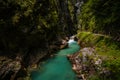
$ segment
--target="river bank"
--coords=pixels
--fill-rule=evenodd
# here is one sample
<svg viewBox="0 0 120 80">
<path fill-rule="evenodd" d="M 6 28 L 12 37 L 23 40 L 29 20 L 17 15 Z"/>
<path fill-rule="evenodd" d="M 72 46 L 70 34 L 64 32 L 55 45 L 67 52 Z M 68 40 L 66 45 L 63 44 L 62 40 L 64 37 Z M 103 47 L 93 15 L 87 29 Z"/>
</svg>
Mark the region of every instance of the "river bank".
<svg viewBox="0 0 120 80">
<path fill-rule="evenodd" d="M 76 76 L 79 76 L 77 77 L 81 79 L 79 80 L 114 80 L 116 77 L 116 80 L 119 80 L 119 75 L 118 77 L 119 70 L 119 66 L 120 58 L 118 57 L 119 55 L 119 50 L 118 46 L 119 44 L 118 42 L 114 42 L 110 37 L 101 35 L 93 34 L 89 32 L 82 32 L 78 34 L 78 38 L 80 42 L 81 47 L 80 51 L 72 55 L 68 55 L 68 58 L 72 64 L 72 67 L 75 72 L 76 72 Z"/>
<path fill-rule="evenodd" d="M 105 67 L 102 66 L 103 62 L 105 58 L 106 57 L 104 57 L 100 55 L 96 54 L 95 48 L 91 47 L 86 47 L 84 48 L 83 48 L 78 52 L 74 54 L 70 55 L 67 56 L 72 65 L 72 69 L 75 71 L 76 75 L 77 76 L 79 80 L 91 80 L 91 78 L 97 74 L 98 75 L 102 77 L 107 77 L 105 76 L 110 77 L 111 73 L 110 70 L 109 70 Z"/>
<path fill-rule="evenodd" d="M 15 53 L 11 55 L 7 53 L 8 54 L 3 54 L 3 52 L 0 56 L 0 80 L 31 80 L 30 77 L 30 75 L 31 71 L 36 70 L 39 68 L 39 63 L 51 57 L 52 54 L 49 53 L 54 53 L 58 50 L 60 49 L 60 44 L 61 44 L 59 40 L 56 44 L 56 41 L 54 41 L 54 42 L 50 44 L 47 48 L 48 49 L 26 49 L 26 51 L 17 53 Z"/>
<path fill-rule="evenodd" d="M 75 71 L 76 75 L 78 78 L 78 79 L 82 80 L 86 80 L 86 75 L 87 77 L 86 73 L 89 74 L 89 73 L 93 74 L 94 73 L 93 69 L 90 69 L 93 67 L 89 66 L 94 64 L 95 65 L 93 62 L 91 65 L 88 59 L 89 57 L 94 55 L 94 48 L 88 47 L 85 48 L 81 49 L 80 51 L 72 55 L 69 55 L 67 56 L 72 65 L 72 69 Z M 101 61 L 100 62 L 99 60 L 98 65 L 101 65 Z"/>
</svg>

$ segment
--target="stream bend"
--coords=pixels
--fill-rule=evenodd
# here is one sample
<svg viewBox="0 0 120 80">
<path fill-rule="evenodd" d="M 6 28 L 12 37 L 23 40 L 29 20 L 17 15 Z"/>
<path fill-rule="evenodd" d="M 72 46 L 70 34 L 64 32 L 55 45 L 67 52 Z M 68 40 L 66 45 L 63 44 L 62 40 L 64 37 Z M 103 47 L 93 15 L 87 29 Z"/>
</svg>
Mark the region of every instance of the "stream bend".
<svg viewBox="0 0 120 80">
<path fill-rule="evenodd" d="M 66 56 L 66 55 L 75 53 L 75 52 L 79 51 L 80 47 L 75 40 L 74 42 L 70 43 L 69 42 L 69 47 L 65 49 L 63 49 L 57 52 L 57 55 L 55 57 L 51 58 L 44 62 L 44 64 L 42 64 L 40 70 L 36 71 L 33 71 L 31 74 L 31 76 L 32 80 L 77 80 L 77 76 L 76 78 L 75 73 L 72 69 L 72 66 L 68 60 Z"/>
</svg>

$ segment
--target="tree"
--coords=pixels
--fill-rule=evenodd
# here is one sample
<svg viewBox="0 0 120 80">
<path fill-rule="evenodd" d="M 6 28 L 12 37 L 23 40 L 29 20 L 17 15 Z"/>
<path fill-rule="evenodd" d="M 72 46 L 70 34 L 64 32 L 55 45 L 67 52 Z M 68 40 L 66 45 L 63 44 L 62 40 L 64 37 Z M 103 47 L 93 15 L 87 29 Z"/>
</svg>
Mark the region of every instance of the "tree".
<svg viewBox="0 0 120 80">
<path fill-rule="evenodd" d="M 119 41 L 120 39 L 119 35 L 120 33 L 120 29 L 119 25 L 120 26 L 119 22 L 120 20 L 119 21 L 120 17 L 119 12 L 120 2 L 117 0 L 111 1 L 113 0 L 104 1 L 106 0 L 88 0 L 84 5 L 82 8 L 82 11 L 80 21 L 83 29 L 91 31 L 96 33 L 100 33 L 112 36 L 115 40 Z"/>
</svg>

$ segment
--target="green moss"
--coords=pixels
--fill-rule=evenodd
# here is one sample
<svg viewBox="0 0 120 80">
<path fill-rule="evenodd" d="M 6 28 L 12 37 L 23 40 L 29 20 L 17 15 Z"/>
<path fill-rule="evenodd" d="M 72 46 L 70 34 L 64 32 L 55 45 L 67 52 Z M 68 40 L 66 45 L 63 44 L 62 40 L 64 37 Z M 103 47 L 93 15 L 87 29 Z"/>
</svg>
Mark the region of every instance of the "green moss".
<svg viewBox="0 0 120 80">
<path fill-rule="evenodd" d="M 115 78 L 117 79 L 115 80 L 119 80 L 119 78 L 120 78 L 118 74 L 120 74 L 120 56 L 119 58 L 120 54 L 120 49 L 119 47 L 120 43 L 117 42 L 112 40 L 111 37 L 99 34 L 95 34 L 88 32 L 79 32 L 77 35 L 78 38 L 80 39 L 81 43 L 86 43 L 83 45 L 91 47 L 92 45 L 92 47 L 95 46 L 96 52 L 99 56 L 100 54 L 104 60 L 103 62 L 103 66 L 106 67 L 111 71 L 112 71 L 113 79 L 110 80 L 113 80 Z M 92 76 L 90 80 L 100 80 L 95 77 L 97 76 Z"/>
<path fill-rule="evenodd" d="M 99 75 L 94 75 L 90 76 L 89 80 L 100 80 L 98 76 Z"/>
</svg>

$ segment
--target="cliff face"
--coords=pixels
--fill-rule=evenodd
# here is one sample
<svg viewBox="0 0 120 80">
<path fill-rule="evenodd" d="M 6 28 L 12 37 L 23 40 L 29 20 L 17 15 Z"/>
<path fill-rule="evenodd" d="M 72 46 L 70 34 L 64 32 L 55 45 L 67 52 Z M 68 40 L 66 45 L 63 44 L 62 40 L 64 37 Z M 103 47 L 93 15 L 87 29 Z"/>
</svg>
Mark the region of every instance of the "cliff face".
<svg viewBox="0 0 120 80">
<path fill-rule="evenodd" d="M 36 67 L 34 66 L 39 63 L 40 59 L 47 55 L 49 55 L 55 51 L 59 49 L 59 39 L 60 37 L 65 35 L 69 36 L 76 33 L 77 27 L 77 20 L 76 18 L 77 12 L 79 5 L 76 7 L 75 6 L 76 3 L 80 3 L 79 2 L 72 0 L 25 0 L 24 1 L 18 0 L 20 1 L 12 0 L 5 0 L 1 1 L 0 2 L 0 49 L 0 58 L 1 56 L 0 68 L 1 72 L 0 73 L 0 78 L 1 80 L 12 79 L 12 80 L 15 79 L 20 76 L 26 76 L 27 74 L 27 68 L 32 66 Z M 13 69 L 17 68 L 17 70 L 16 71 Z M 24 73 L 24 75 L 21 75 L 21 73 Z M 17 65 L 12 65 L 15 64 Z"/>
</svg>

